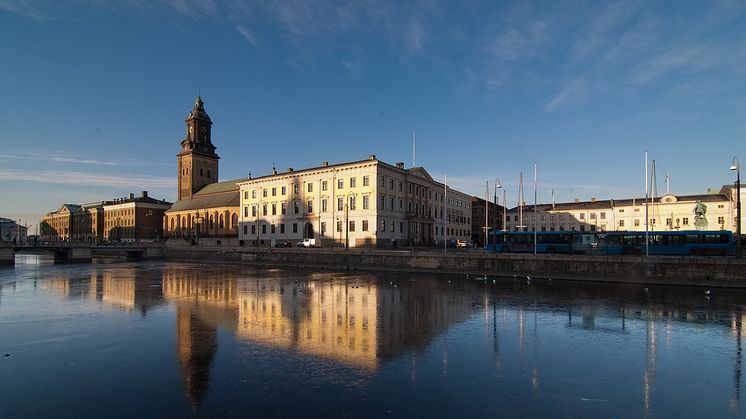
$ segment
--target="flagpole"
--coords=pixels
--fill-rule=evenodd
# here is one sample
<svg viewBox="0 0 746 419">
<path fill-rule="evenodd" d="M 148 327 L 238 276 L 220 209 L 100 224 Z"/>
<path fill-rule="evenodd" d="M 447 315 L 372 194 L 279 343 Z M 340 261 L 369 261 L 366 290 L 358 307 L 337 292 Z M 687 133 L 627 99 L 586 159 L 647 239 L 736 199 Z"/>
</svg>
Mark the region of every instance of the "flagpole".
<svg viewBox="0 0 746 419">
<path fill-rule="evenodd" d="M 535 161 L 534 166 L 535 171 L 534 194 L 534 221 L 533 225 L 534 233 L 534 254 L 537 255 L 537 244 L 538 240 L 537 223 L 538 220 L 537 215 L 537 188 L 538 184 L 537 171 L 537 164 Z"/>
<path fill-rule="evenodd" d="M 502 229 L 503 231 L 507 231 L 507 224 L 506 226 L 507 218 L 507 194 L 506 189 L 503 189 L 504 194 L 503 205 L 504 208 L 503 213 L 503 220 Z"/>
<path fill-rule="evenodd" d="M 522 172 L 520 172 L 520 176 L 519 195 L 518 199 L 519 213 L 520 224 L 519 225 L 520 230 L 518 231 L 524 231 L 523 206 L 523 202 L 524 198 L 523 191 L 523 179 Z"/>
<path fill-rule="evenodd" d="M 649 193 L 648 178 L 648 152 L 649 151 L 645 150 L 645 217 L 646 215 L 645 224 L 645 252 L 646 256 L 649 256 L 649 222 L 648 197 Z"/>
<path fill-rule="evenodd" d="M 447 253 L 447 207 L 448 203 L 447 196 L 447 174 L 445 174 L 444 177 L 444 209 L 445 213 L 443 214 L 444 222 L 444 229 L 443 233 L 444 241 L 444 254 Z"/>
<path fill-rule="evenodd" d="M 489 229 L 488 221 L 489 195 L 489 181 L 486 181 L 485 198 L 485 225 L 484 242 L 483 247 L 486 249 L 488 238 L 488 227 Z"/>
<path fill-rule="evenodd" d="M 412 138 L 412 167 L 416 167 L 416 133 L 417 132 L 413 131 Z"/>
</svg>

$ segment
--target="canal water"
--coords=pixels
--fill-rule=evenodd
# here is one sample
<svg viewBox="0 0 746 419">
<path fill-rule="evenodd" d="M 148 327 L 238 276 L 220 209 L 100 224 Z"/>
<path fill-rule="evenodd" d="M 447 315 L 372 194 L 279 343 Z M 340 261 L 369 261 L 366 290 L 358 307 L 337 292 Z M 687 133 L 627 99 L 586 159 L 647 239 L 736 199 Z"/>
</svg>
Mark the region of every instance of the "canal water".
<svg viewBox="0 0 746 419">
<path fill-rule="evenodd" d="M 461 275 L 342 273 L 294 270 L 262 270 L 241 266 L 157 262 L 129 263 L 114 261 L 80 265 L 55 265 L 35 256 L 19 257 L 15 268 L 0 268 L 0 417 L 198 417 L 202 416 L 359 417 L 737 417 L 745 414 L 741 393 L 742 341 L 746 294 L 738 290 L 694 288 L 530 280 L 525 277 L 477 279 Z"/>
</svg>

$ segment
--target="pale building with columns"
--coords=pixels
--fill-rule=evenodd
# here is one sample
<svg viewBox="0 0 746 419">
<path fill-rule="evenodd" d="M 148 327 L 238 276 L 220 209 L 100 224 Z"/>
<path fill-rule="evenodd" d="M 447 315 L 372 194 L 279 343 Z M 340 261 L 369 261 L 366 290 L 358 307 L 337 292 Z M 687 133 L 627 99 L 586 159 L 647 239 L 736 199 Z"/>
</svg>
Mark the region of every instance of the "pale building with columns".
<svg viewBox="0 0 746 419">
<path fill-rule="evenodd" d="M 266 246 L 282 242 L 294 243 L 305 238 L 313 238 L 320 246 L 379 247 L 436 245 L 443 242 L 444 238 L 465 239 L 470 235 L 470 196 L 451 189 L 446 204 L 443 184 L 435 181 L 422 167 L 405 168 L 403 163 L 388 164 L 371 155 L 365 160 L 334 164 L 324 162 L 321 166 L 298 170 L 289 167 L 286 171 L 239 182 L 241 201 L 240 206 L 239 237 L 245 245 Z M 444 213 L 447 205 L 452 225 L 446 227 Z"/>
</svg>

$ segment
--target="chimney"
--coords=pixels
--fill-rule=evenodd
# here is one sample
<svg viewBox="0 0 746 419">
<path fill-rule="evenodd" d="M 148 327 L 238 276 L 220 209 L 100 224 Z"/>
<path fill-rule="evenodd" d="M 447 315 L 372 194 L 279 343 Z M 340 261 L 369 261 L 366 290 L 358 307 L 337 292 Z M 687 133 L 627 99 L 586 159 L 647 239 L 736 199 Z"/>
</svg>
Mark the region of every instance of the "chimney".
<svg viewBox="0 0 746 419">
<path fill-rule="evenodd" d="M 402 162 L 397 162 L 396 165 L 397 168 L 400 169 L 404 169 L 404 163 Z"/>
<path fill-rule="evenodd" d="M 329 162 L 327 161 L 323 161 L 322 164 L 322 166 L 328 166 L 329 164 Z"/>
<path fill-rule="evenodd" d="M 579 203 L 579 199 L 577 198 L 575 198 L 574 201 L 575 203 Z"/>
<path fill-rule="evenodd" d="M 368 156 L 368 160 L 376 160 L 376 155 L 374 154 L 372 154 Z"/>
<path fill-rule="evenodd" d="M 148 196 L 148 191 L 141 191 L 141 197 L 143 198 L 147 198 Z"/>
<path fill-rule="evenodd" d="M 134 199 L 134 193 L 129 193 L 129 199 Z"/>
<path fill-rule="evenodd" d="M 292 167 L 288 167 L 287 170 L 287 172 L 293 172 L 294 169 Z"/>
<path fill-rule="evenodd" d="M 597 197 L 592 197 L 591 200 L 592 203 L 595 203 L 597 199 L 595 198 Z"/>
</svg>

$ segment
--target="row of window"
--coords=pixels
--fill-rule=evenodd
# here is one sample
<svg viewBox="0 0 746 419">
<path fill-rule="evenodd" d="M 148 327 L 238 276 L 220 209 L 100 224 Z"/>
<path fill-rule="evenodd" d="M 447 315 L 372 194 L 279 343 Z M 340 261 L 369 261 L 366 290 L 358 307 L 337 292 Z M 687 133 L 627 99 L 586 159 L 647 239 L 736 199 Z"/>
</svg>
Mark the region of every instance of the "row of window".
<svg viewBox="0 0 746 419">
<path fill-rule="evenodd" d="M 271 195 L 273 197 L 278 196 L 278 187 L 273 187 L 269 188 L 261 188 L 262 197 L 267 197 Z M 353 188 L 357 187 L 357 178 L 352 176 L 349 180 L 349 187 Z M 306 182 L 306 191 L 309 193 L 313 192 L 314 188 L 314 182 Z M 328 180 L 321 180 L 321 191 L 328 191 Z M 337 189 L 344 189 L 345 179 L 337 179 Z M 287 195 L 287 186 L 280 186 L 279 189 L 280 196 L 284 196 Z M 369 176 L 363 176 L 363 186 L 369 186 Z M 297 195 L 300 188 L 298 184 L 293 184 L 293 193 Z M 257 190 L 252 190 L 250 195 L 254 200 L 257 196 Z M 249 191 L 244 191 L 244 199 L 248 199 L 249 195 Z"/>
<path fill-rule="evenodd" d="M 255 235 L 259 230 L 261 235 L 272 234 L 286 234 L 286 223 L 273 224 L 268 224 L 264 223 L 259 226 L 256 224 L 243 226 L 243 235 Z M 396 234 L 398 225 L 398 233 L 404 233 L 404 222 L 392 220 L 381 220 L 379 226 L 379 232 L 386 232 L 387 230 Z M 463 229 L 448 228 L 448 235 L 454 235 L 465 236 L 469 233 Z M 348 231 L 353 232 L 357 231 L 357 220 L 348 220 Z M 360 231 L 365 232 L 369 231 L 369 220 L 360 220 Z M 323 237 L 328 231 L 327 226 L 327 222 L 321 222 L 320 229 L 320 233 Z M 344 221 L 336 221 L 336 232 L 343 233 Z M 439 226 L 435 226 L 435 235 L 442 234 L 446 227 Z M 292 232 L 298 234 L 298 223 L 290 223 Z"/>
<path fill-rule="evenodd" d="M 675 225 L 673 225 L 674 220 L 670 218 L 666 218 L 666 227 L 678 227 L 680 226 L 685 227 L 690 225 L 688 216 L 682 218 L 677 218 L 675 221 Z M 641 227 L 641 219 L 634 219 L 632 224 L 636 227 Z M 717 220 L 717 224 L 724 225 L 725 221 L 725 217 L 719 216 Z M 625 220 L 618 220 L 618 227 L 625 227 Z M 651 217 L 650 222 L 651 226 L 656 224 L 656 219 Z M 559 224 L 558 229 L 560 231 L 564 230 L 564 226 Z M 547 231 L 545 226 L 541 226 L 541 231 Z M 584 225 L 580 225 L 580 231 L 584 231 Z M 595 231 L 595 226 L 591 225 L 591 231 Z M 554 227 L 550 225 L 550 231 L 554 231 Z M 518 227 L 516 226 L 513 228 L 518 232 Z M 572 230 L 575 230 L 574 226 L 571 226 Z"/>
<path fill-rule="evenodd" d="M 261 234 L 267 234 L 268 228 L 269 225 L 269 234 L 276 234 L 279 228 L 279 234 L 284 234 L 286 231 L 286 224 L 282 223 L 278 224 L 263 224 L 260 226 Z M 360 225 L 362 232 L 369 232 L 369 220 L 361 220 Z M 356 220 L 350 220 L 348 223 L 348 232 L 355 232 L 357 228 Z M 336 232 L 343 232 L 344 221 L 337 221 L 336 226 Z M 325 235 L 328 231 L 327 226 L 327 222 L 321 222 L 321 235 Z M 298 233 L 298 223 L 292 223 L 292 233 Z M 257 234 L 257 225 L 255 224 L 250 226 L 251 234 Z M 386 231 L 386 221 L 381 220 L 380 231 Z M 249 234 L 249 226 L 244 224 L 243 229 L 244 236 L 245 235 Z M 399 222 L 399 232 L 403 233 L 403 222 Z M 395 222 L 391 220 L 391 231 L 394 231 L 395 226 Z"/>
<path fill-rule="evenodd" d="M 410 195 L 414 193 L 414 196 L 433 199 L 433 191 L 423 186 L 418 185 L 408 184 L 408 191 Z M 274 197 L 279 196 L 287 196 L 287 186 L 280 186 L 278 191 L 278 187 L 264 188 L 260 189 L 262 197 L 265 198 L 270 196 Z M 454 206 L 468 208 L 472 207 L 470 202 L 456 198 L 449 198 L 448 203 Z M 398 191 L 403 193 L 403 182 L 400 181 L 396 182 L 393 178 L 389 178 L 389 190 L 396 190 L 395 186 L 398 182 Z M 349 188 L 357 188 L 357 177 L 351 177 L 347 179 Z M 337 190 L 343 190 L 345 187 L 345 179 L 337 179 Z M 306 182 L 306 191 L 311 194 L 314 189 L 314 182 Z M 321 180 L 321 190 L 327 192 L 329 180 Z M 386 188 L 386 180 L 385 176 L 380 176 L 379 183 L 379 187 Z M 436 191 L 434 195 L 436 201 L 443 202 L 443 194 Z M 369 176 L 362 176 L 362 183 L 364 187 L 369 186 Z M 293 193 L 297 195 L 300 188 L 299 184 L 293 184 Z M 256 199 L 259 191 L 255 189 L 250 192 L 252 199 Z M 249 199 L 249 191 L 244 191 L 244 199 Z"/>
<path fill-rule="evenodd" d="M 287 214 L 287 202 L 280 202 L 279 209 L 277 202 L 272 203 L 262 203 L 258 205 L 251 205 L 251 217 L 256 217 L 258 212 L 261 211 L 261 215 L 265 216 L 270 215 L 279 215 L 283 215 Z M 433 216 L 433 207 L 410 202 L 408 204 L 408 213 L 431 217 Z M 337 210 L 341 211 L 345 210 L 345 197 L 347 201 L 347 209 L 353 211 L 357 209 L 357 196 L 337 197 Z M 449 214 L 449 222 L 469 223 L 469 218 L 458 215 Z M 370 207 L 369 196 L 365 194 L 362 198 L 362 209 L 367 211 Z M 394 197 L 389 197 L 388 202 L 388 211 L 395 211 L 395 205 L 396 201 Z M 313 200 L 309 199 L 306 203 L 306 213 L 313 213 L 314 206 Z M 328 200 L 325 198 L 321 200 L 321 212 L 328 212 Z M 386 210 L 386 196 L 382 194 L 380 197 L 380 210 Z M 293 201 L 293 214 L 300 214 L 300 205 L 299 201 Z M 443 209 L 435 208 L 435 218 L 443 219 Z M 403 200 L 398 198 L 398 211 L 403 213 Z M 245 218 L 249 217 L 249 207 L 247 204 L 243 211 Z"/>
</svg>

